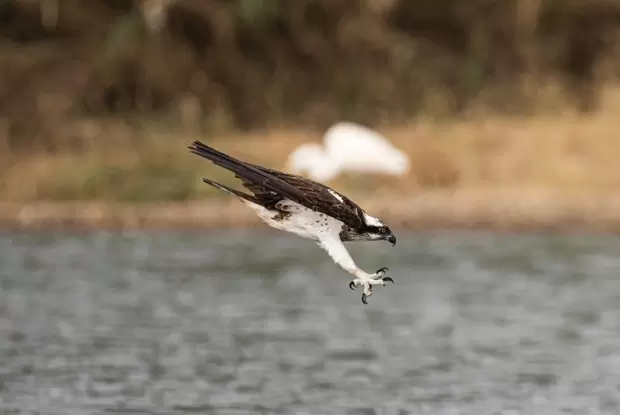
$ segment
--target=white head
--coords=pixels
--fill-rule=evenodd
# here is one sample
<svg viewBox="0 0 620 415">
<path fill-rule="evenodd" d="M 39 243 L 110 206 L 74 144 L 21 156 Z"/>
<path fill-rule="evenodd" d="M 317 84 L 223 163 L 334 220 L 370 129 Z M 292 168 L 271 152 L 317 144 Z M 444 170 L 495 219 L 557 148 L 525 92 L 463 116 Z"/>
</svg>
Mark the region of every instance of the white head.
<svg viewBox="0 0 620 415">
<path fill-rule="evenodd" d="M 359 229 L 353 229 L 347 226 L 340 234 L 341 240 L 346 241 L 370 241 L 385 240 L 389 242 L 394 246 L 396 242 L 396 238 L 389 227 L 377 218 L 364 213 L 363 215 L 365 224 L 366 225 Z"/>
</svg>

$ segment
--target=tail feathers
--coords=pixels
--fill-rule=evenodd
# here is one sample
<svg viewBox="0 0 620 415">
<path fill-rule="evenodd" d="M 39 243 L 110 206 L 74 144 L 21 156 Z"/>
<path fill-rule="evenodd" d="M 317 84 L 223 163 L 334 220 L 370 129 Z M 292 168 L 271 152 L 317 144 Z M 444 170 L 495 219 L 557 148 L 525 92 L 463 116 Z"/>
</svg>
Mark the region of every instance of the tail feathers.
<svg viewBox="0 0 620 415">
<path fill-rule="evenodd" d="M 190 152 L 196 155 L 200 156 L 209 160 L 215 164 L 242 176 L 243 177 L 243 173 L 252 173 L 256 176 L 256 172 L 254 167 L 217 150 L 204 144 L 199 141 L 195 141 L 188 147 Z"/>
<path fill-rule="evenodd" d="M 213 155 L 219 156 L 223 158 L 229 158 L 231 157 L 205 144 L 198 140 L 195 140 L 192 144 L 188 146 L 188 147 L 192 153 L 211 159 Z"/>
<path fill-rule="evenodd" d="M 242 199 L 249 201 L 253 203 L 258 203 L 258 201 L 252 196 L 243 192 L 239 191 L 218 183 L 206 178 L 202 178 L 202 181 L 218 189 L 228 193 L 236 196 Z"/>
<path fill-rule="evenodd" d="M 279 178 L 274 176 L 258 166 L 241 161 L 221 152 L 198 141 L 194 141 L 189 147 L 190 151 L 195 154 L 205 158 L 217 165 L 222 167 L 234 173 L 245 181 L 251 182 L 299 203 L 303 196 L 297 188 Z"/>
<path fill-rule="evenodd" d="M 197 140 L 188 147 L 191 153 L 198 155 L 207 159 L 211 161 L 216 164 L 226 168 L 230 170 L 234 166 L 244 164 L 240 161 L 207 145 Z"/>
</svg>

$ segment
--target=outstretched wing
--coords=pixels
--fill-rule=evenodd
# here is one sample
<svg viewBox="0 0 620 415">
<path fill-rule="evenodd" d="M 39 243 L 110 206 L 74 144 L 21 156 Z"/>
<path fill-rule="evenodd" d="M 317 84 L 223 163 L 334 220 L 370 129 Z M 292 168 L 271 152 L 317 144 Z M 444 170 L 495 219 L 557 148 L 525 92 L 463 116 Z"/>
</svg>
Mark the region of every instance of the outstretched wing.
<svg viewBox="0 0 620 415">
<path fill-rule="evenodd" d="M 362 209 L 356 204 L 345 196 L 322 184 L 306 178 L 270 169 L 262 168 L 272 175 L 280 179 L 300 190 L 302 194 L 302 199 L 295 201 L 308 208 L 325 214 L 335 218 L 341 221 L 352 228 L 357 229 L 364 226 Z"/>
<path fill-rule="evenodd" d="M 281 200 L 288 199 L 298 203 L 307 208 L 333 217 L 353 228 L 358 228 L 364 225 L 363 214 L 361 208 L 349 199 L 326 186 L 319 183 L 303 177 L 286 173 L 241 161 L 195 140 L 189 148 L 192 153 L 201 156 L 234 173 L 236 177 L 240 179 L 245 187 L 252 192 L 257 200 L 265 207 L 272 208 Z"/>
</svg>

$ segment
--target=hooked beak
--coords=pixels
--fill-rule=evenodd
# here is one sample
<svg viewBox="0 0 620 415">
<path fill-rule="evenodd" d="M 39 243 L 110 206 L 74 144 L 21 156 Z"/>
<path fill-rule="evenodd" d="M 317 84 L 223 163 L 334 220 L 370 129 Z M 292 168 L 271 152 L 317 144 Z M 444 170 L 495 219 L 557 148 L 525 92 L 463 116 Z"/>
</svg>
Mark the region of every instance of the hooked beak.
<svg viewBox="0 0 620 415">
<path fill-rule="evenodd" d="M 389 242 L 394 246 L 396 243 L 396 237 L 392 234 L 391 234 L 385 239 Z"/>
</svg>

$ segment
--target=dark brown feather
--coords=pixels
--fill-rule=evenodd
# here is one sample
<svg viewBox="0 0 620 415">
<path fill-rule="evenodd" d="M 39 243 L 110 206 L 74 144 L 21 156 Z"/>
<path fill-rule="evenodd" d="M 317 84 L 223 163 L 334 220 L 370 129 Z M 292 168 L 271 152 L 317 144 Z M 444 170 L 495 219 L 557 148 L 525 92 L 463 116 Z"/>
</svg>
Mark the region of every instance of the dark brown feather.
<svg viewBox="0 0 620 415">
<path fill-rule="evenodd" d="M 205 158 L 222 167 L 233 172 L 242 182 L 243 186 L 252 192 L 257 202 L 269 209 L 274 209 L 276 204 L 285 198 L 298 203 L 307 208 L 335 218 L 354 229 L 362 229 L 365 225 L 362 209 L 347 197 L 324 185 L 304 177 L 286 173 L 242 161 L 220 152 L 196 140 L 189 148 L 192 153 Z M 342 198 L 342 202 L 332 194 L 330 190 Z"/>
</svg>

